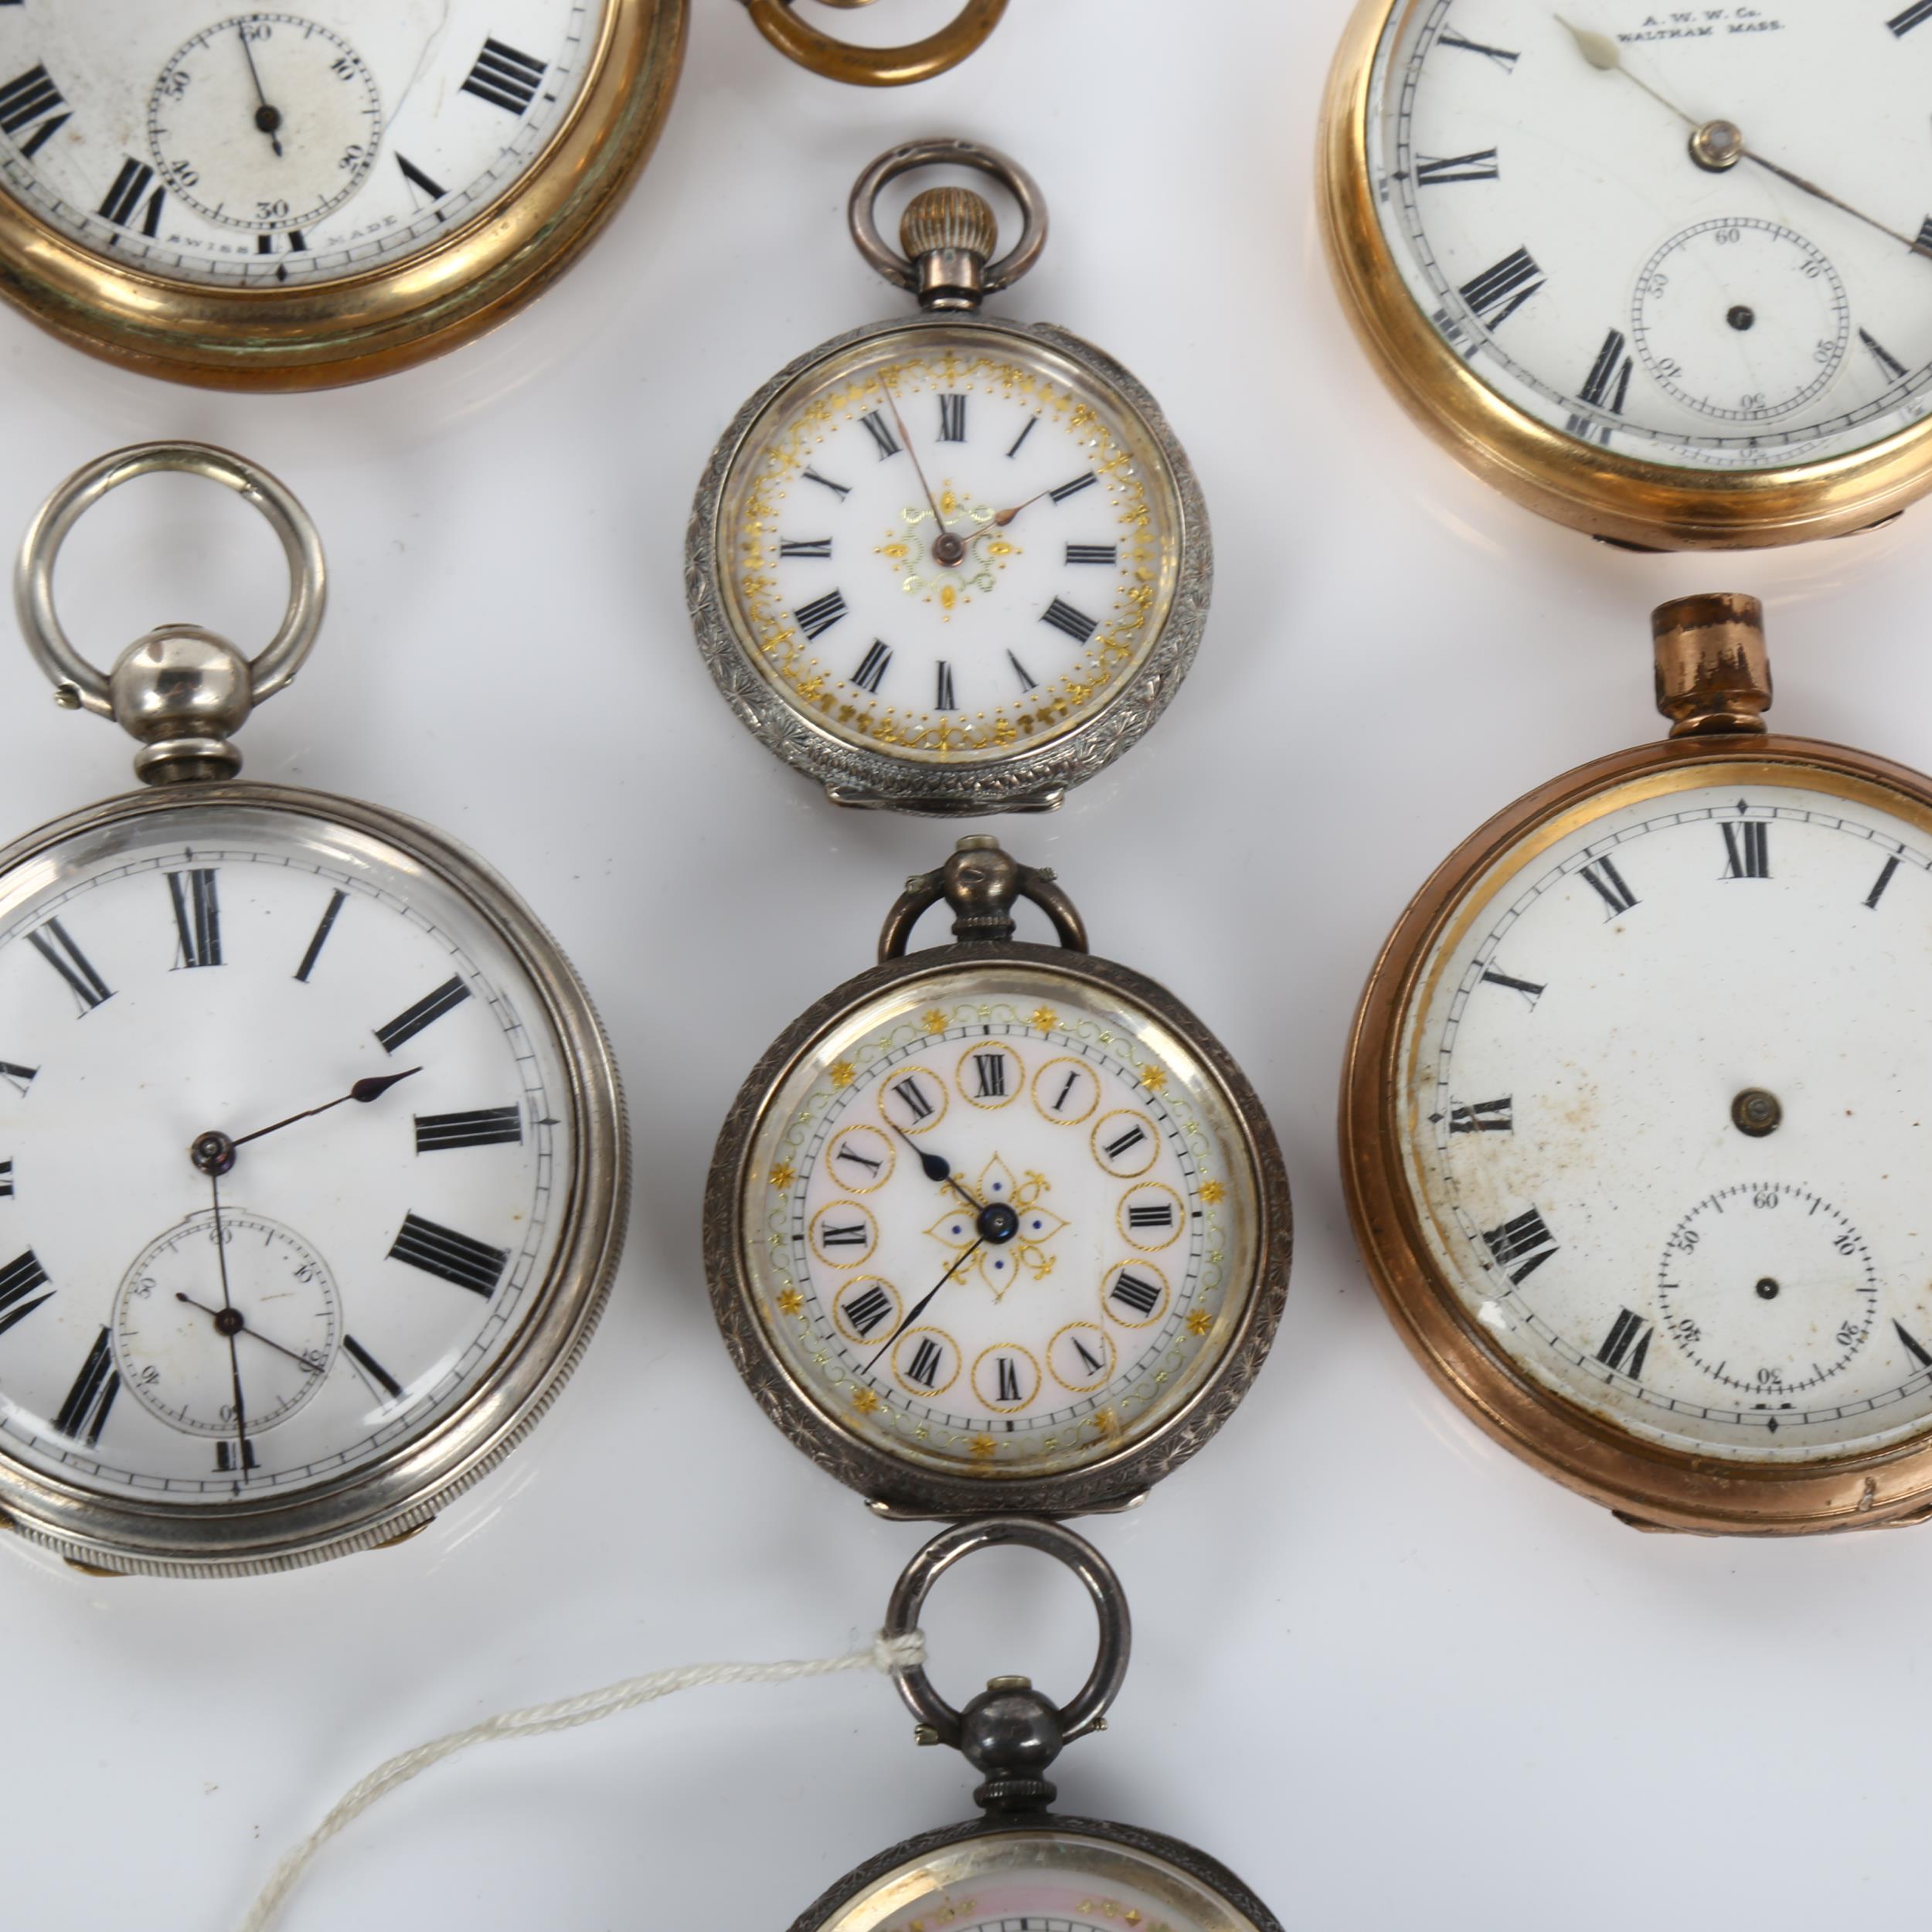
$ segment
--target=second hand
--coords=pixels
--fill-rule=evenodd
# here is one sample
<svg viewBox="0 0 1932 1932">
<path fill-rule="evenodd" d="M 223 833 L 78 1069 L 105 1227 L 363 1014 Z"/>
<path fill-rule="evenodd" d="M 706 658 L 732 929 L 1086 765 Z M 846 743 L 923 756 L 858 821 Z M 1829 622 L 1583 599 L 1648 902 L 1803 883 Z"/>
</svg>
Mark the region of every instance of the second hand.
<svg viewBox="0 0 1932 1932">
<path fill-rule="evenodd" d="M 236 1429 L 237 1452 L 237 1473 L 245 1479 L 250 1461 L 246 1416 L 234 1333 L 228 1332 L 226 1337 L 230 1358 L 231 1379 Z M 226 1261 L 226 1249 L 222 1220 L 218 1175 L 209 1175 L 214 1231 L 224 1312 L 233 1312 Z"/>
</svg>

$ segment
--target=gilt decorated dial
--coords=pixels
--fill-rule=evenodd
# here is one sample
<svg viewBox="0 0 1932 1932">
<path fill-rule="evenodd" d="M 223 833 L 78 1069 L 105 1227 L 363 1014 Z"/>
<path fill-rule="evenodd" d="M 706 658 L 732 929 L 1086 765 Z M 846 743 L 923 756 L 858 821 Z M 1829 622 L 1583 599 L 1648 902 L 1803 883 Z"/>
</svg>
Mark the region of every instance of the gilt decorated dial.
<svg viewBox="0 0 1932 1932">
<path fill-rule="evenodd" d="M 1241 1327 L 1255 1273 L 1255 1201 L 1240 1128 L 1219 1083 L 1172 1033 L 1126 1000 L 1063 975 L 1015 965 L 949 971 L 886 992 L 850 1015 L 792 1069 L 759 1128 L 743 1241 L 760 1314 L 782 1359 L 811 1400 L 854 1435 L 905 1461 L 958 1475 L 1039 1477 L 1092 1465 L 1146 1438 L 1199 1393 Z"/>
<path fill-rule="evenodd" d="M 1932 816 L 1899 794 L 1761 763 L 1629 782 L 1513 849 L 1452 909 L 1447 942 L 1426 962 L 1403 1032 L 1405 1170 L 1425 1242 L 1481 1335 L 1540 1383 L 1637 1437 L 1704 1455 L 1798 1462 L 1889 1445 L 1932 1427 L 1932 1234 L 1923 1184 L 1932 1151 L 1932 1011 L 1922 964 L 1932 940 Z"/>
<path fill-rule="evenodd" d="M 73 834 L 0 880 L 0 1455 L 94 1493 L 209 1506 L 337 1481 L 408 1447 L 489 1379 L 546 1294 L 577 1156 L 564 1051 L 539 990 L 488 916 L 406 852 L 307 811 L 250 805 L 155 811 Z"/>
<path fill-rule="evenodd" d="M 1070 357 L 1024 334 L 961 323 L 878 335 L 809 366 L 758 417 L 735 457 L 724 499 L 726 599 L 739 645 L 761 675 L 814 725 L 845 743 L 919 761 L 987 762 L 1042 748 L 1092 717 L 1120 693 L 1159 638 L 1173 599 L 1182 513 L 1174 481 L 1149 430 L 1122 397 Z"/>
<path fill-rule="evenodd" d="M 46 0 L 17 0 L 0 8 L 0 189 L 89 252 L 164 278 L 246 287 L 334 281 L 423 251 L 509 194 L 569 114 L 589 71 L 606 8 L 580 0 L 400 0 L 383 8 L 328 0 L 292 9 L 223 12 L 193 0 L 71 7 Z"/>
<path fill-rule="evenodd" d="M 1867 448 L 1918 421 L 1932 401 L 1932 187 L 1922 101 L 1932 83 L 1932 8 L 1883 0 L 1811 0 L 1670 10 L 1631 0 L 1420 0 L 1393 9 L 1373 73 L 1367 161 L 1386 239 L 1411 297 L 1475 373 L 1505 400 L 1560 432 L 1608 452 L 1690 469 L 1751 471 L 1826 459 Z"/>
</svg>

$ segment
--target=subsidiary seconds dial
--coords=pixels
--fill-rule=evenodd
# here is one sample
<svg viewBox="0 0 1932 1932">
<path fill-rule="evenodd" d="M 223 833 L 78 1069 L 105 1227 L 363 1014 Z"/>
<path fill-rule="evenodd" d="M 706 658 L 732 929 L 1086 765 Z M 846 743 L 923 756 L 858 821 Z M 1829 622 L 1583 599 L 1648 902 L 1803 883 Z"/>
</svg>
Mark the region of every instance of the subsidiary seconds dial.
<svg viewBox="0 0 1932 1932">
<path fill-rule="evenodd" d="M 291 15 L 257 13 L 226 20 L 196 36 L 170 60 L 150 100 L 147 131 L 162 181 L 206 221 L 269 236 L 298 235 L 346 202 L 366 180 L 379 145 L 383 112 L 372 75 L 346 39 L 316 23 Z"/>
<path fill-rule="evenodd" d="M 333 281 L 437 246 L 524 178 L 568 117 L 589 77 L 607 5 L 582 0 L 400 0 L 380 9 L 325 0 L 298 9 L 218 13 L 202 0 L 103 0 L 87 9 L 0 5 L 0 190 L 87 253 L 173 280 L 228 285 Z"/>
</svg>

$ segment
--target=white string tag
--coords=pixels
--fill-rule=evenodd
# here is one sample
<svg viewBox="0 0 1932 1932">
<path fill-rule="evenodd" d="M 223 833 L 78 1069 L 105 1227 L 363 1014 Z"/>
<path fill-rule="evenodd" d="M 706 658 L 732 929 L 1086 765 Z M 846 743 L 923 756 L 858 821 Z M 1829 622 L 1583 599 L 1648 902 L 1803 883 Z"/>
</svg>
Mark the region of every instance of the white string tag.
<svg viewBox="0 0 1932 1932">
<path fill-rule="evenodd" d="M 893 1638 L 882 1633 L 866 1647 L 829 1658 L 767 1663 L 712 1663 L 686 1666 L 630 1679 L 556 1702 L 504 1712 L 391 1757 L 354 1785 L 308 1835 L 284 1854 L 242 1922 L 241 1932 L 266 1932 L 308 1866 L 325 1844 L 380 1799 L 432 1766 L 480 1742 L 530 1736 L 593 1723 L 686 1689 L 719 1684 L 781 1683 L 866 1669 L 889 1675 L 920 1665 L 926 1658 L 923 1633 L 916 1631 Z"/>
</svg>

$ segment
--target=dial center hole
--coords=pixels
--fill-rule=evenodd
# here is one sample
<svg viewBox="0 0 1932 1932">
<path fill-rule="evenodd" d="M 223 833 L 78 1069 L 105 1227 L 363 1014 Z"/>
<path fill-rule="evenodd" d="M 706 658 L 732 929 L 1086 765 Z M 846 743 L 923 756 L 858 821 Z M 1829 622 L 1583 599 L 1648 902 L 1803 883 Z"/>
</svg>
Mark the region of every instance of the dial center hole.
<svg viewBox="0 0 1932 1932">
<path fill-rule="evenodd" d="M 1755 311 L 1747 305 L 1739 303 L 1728 311 L 1726 319 L 1732 328 L 1741 332 L 1747 332 L 1754 326 L 1757 318 Z"/>
<path fill-rule="evenodd" d="M 1755 1292 L 1760 1298 L 1767 1301 L 1775 1300 L 1781 1292 L 1781 1284 L 1776 1279 L 1767 1277 L 1761 1278 L 1756 1283 Z"/>
<path fill-rule="evenodd" d="M 254 121 L 258 129 L 264 133 L 273 134 L 277 131 L 282 122 L 282 117 L 279 109 L 270 104 L 263 104 L 256 110 Z"/>
<path fill-rule="evenodd" d="M 1781 1126 L 1783 1117 L 1781 1104 L 1776 1096 L 1764 1090 L 1754 1088 L 1742 1090 L 1733 1101 L 1730 1116 L 1736 1129 L 1751 1138 L 1767 1138 Z"/>
<path fill-rule="evenodd" d="M 232 1336 L 241 1332 L 246 1326 L 244 1317 L 240 1311 L 231 1308 L 222 1309 L 214 1318 L 214 1325 L 217 1331 L 224 1336 Z"/>
<path fill-rule="evenodd" d="M 951 532 L 942 532 L 934 539 L 930 553 L 934 560 L 942 565 L 954 567 L 963 562 L 967 554 L 967 545 L 962 539 Z"/>
</svg>

